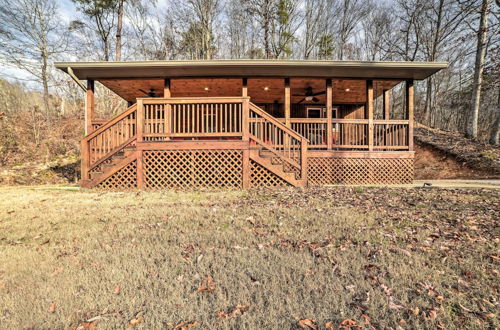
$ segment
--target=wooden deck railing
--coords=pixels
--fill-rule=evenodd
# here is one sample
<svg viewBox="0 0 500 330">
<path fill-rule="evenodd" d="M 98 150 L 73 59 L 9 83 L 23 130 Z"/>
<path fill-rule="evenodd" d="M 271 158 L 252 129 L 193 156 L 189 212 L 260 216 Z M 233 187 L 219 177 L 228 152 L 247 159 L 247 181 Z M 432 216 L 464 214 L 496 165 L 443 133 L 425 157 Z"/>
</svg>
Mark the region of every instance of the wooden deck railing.
<svg viewBox="0 0 500 330">
<path fill-rule="evenodd" d="M 137 103 L 107 123 L 96 123 L 96 129 L 82 140 L 82 178 L 88 178 L 88 172 L 108 159 L 119 150 L 134 141 L 166 141 L 174 139 L 204 139 L 233 138 L 252 141 L 280 157 L 294 167 L 300 168 L 304 179 L 307 166 L 307 149 L 327 149 L 329 144 L 327 140 L 329 123 L 327 118 L 290 118 L 290 127 L 284 125 L 284 118 L 275 118 L 252 103 L 248 97 L 227 97 L 223 98 L 138 98 Z M 331 119 L 332 135 L 332 150 L 410 150 L 409 120 Z"/>
<path fill-rule="evenodd" d="M 158 98 L 150 99 L 138 99 L 140 119 L 142 131 L 140 133 L 139 139 L 145 141 L 165 141 L 174 138 L 204 138 L 227 137 L 241 137 L 243 134 L 243 107 L 245 102 L 248 102 L 248 98 L 233 97 L 235 98 L 170 98 L 162 99 Z"/>
<path fill-rule="evenodd" d="M 304 137 L 292 129 L 286 126 L 277 119 L 252 103 L 250 103 L 249 112 L 249 139 L 258 146 L 267 150 L 279 157 L 293 167 L 300 170 L 300 179 L 307 178 L 307 160 L 308 140 Z"/>
<path fill-rule="evenodd" d="M 397 149 L 408 150 L 409 146 L 409 128 L 407 120 L 375 120 L 374 123 L 374 149 Z"/>
<path fill-rule="evenodd" d="M 100 164 L 113 155 L 118 150 L 130 143 L 135 139 L 137 131 L 137 107 L 135 104 L 117 116 L 88 135 L 81 141 L 82 161 L 82 179 L 88 179 L 89 174 L 89 170 Z"/>
</svg>

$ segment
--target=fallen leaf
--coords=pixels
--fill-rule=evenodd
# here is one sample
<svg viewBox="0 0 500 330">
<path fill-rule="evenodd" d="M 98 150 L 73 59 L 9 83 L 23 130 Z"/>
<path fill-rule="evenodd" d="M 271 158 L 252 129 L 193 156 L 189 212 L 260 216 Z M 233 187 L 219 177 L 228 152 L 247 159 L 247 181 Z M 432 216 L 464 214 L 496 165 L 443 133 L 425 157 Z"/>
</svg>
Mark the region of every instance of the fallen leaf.
<svg viewBox="0 0 500 330">
<path fill-rule="evenodd" d="M 433 320 L 437 318 L 437 311 L 434 309 L 430 309 L 427 314 L 426 317 L 426 319 Z"/>
<path fill-rule="evenodd" d="M 81 322 L 77 329 L 88 330 L 92 330 L 97 329 L 97 322 Z"/>
<path fill-rule="evenodd" d="M 342 321 L 339 326 L 339 329 L 361 329 L 362 327 L 358 325 L 356 321 L 351 319 L 346 319 Z"/>
<path fill-rule="evenodd" d="M 397 310 L 404 309 L 404 306 L 400 305 L 395 303 L 393 297 L 391 297 L 393 296 L 389 297 L 389 308 L 395 310 Z"/>
<path fill-rule="evenodd" d="M 189 322 L 183 321 L 179 323 L 172 329 L 185 330 L 189 328 L 194 327 L 198 324 L 198 321 Z"/>
<path fill-rule="evenodd" d="M 244 315 L 242 314 L 247 311 L 250 306 L 251 305 L 237 305 L 233 310 L 232 312 L 228 314 L 223 311 L 219 311 L 218 314 L 219 318 L 225 318 L 227 319 L 236 317 L 240 315 Z"/>
<path fill-rule="evenodd" d="M 116 285 L 114 288 L 114 292 L 115 294 L 119 294 L 121 290 L 121 289 L 120 285 Z"/>
<path fill-rule="evenodd" d="M 318 328 L 316 321 L 311 319 L 303 319 L 299 320 L 298 324 L 301 328 L 306 329 L 312 329 L 317 330 Z"/>
<path fill-rule="evenodd" d="M 324 328 L 325 326 L 326 330 L 334 330 L 333 324 L 334 323 L 330 321 L 326 323 L 325 322 Z"/>
<path fill-rule="evenodd" d="M 363 314 L 361 315 L 364 320 L 364 324 L 366 325 L 370 325 L 371 324 L 371 320 L 370 316 L 366 315 L 367 314 Z"/>
<path fill-rule="evenodd" d="M 51 313 L 54 313 L 56 308 L 56 307 L 55 303 L 52 303 L 49 307 L 48 311 Z"/>
<path fill-rule="evenodd" d="M 144 320 L 144 318 L 142 316 L 131 320 L 128 325 L 128 328 L 130 328 L 134 327 L 139 324 L 143 322 Z"/>
<path fill-rule="evenodd" d="M 211 276 L 208 276 L 208 277 L 204 279 L 200 282 L 200 287 L 195 291 L 200 292 L 210 292 L 215 290 L 216 285 Z"/>
</svg>

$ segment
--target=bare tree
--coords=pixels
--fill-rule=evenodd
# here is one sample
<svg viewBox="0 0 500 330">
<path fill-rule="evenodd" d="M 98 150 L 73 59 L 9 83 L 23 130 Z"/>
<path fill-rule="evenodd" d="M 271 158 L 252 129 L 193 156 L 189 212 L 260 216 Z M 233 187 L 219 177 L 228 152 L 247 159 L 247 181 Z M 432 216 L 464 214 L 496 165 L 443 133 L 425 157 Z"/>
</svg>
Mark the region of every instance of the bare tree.
<svg viewBox="0 0 500 330">
<path fill-rule="evenodd" d="M 111 39 L 112 33 L 116 30 L 117 10 L 118 4 L 116 0 L 72 0 L 77 6 L 84 16 L 82 20 L 74 20 L 72 23 L 73 30 L 80 31 L 85 40 L 92 44 L 97 40 L 88 34 L 94 34 L 97 36 L 99 48 L 102 49 L 102 59 L 105 61 L 109 61 L 111 57 L 112 40 Z M 121 41 L 121 30 L 120 32 L 120 43 Z M 96 47 L 90 46 L 91 49 Z"/>
<path fill-rule="evenodd" d="M 470 115 L 467 127 L 466 135 L 470 138 L 476 139 L 478 135 L 478 123 L 479 111 L 481 100 L 481 90 L 483 77 L 484 63 L 486 52 L 486 45 L 488 30 L 488 18 L 491 6 L 491 0 L 482 0 L 479 29 L 477 33 L 477 42 L 476 55 L 474 69 L 474 77 L 471 108 Z"/>
<path fill-rule="evenodd" d="M 370 0 L 342 0 L 334 10 L 334 15 L 336 24 L 334 24 L 335 28 L 335 32 L 332 34 L 337 36 L 338 52 L 337 56 L 339 60 L 343 60 L 347 57 L 354 57 L 352 56 L 346 56 L 350 49 L 353 54 L 351 45 L 349 45 L 349 41 L 357 32 L 360 23 L 366 16 L 369 12 L 372 5 Z"/>
<path fill-rule="evenodd" d="M 500 126 L 500 88 L 499 86 L 498 91 L 497 107 L 496 114 L 496 118 L 493 127 L 491 131 L 489 142 L 493 145 L 497 145 L 499 144 Z"/>
<path fill-rule="evenodd" d="M 420 40 L 422 40 L 424 56 L 425 61 L 437 61 L 442 55 L 448 53 L 452 47 L 456 46 L 454 40 L 458 37 L 457 30 L 463 26 L 464 20 L 471 14 L 474 7 L 474 3 L 461 4 L 454 0 L 437 0 L 432 2 L 427 3 L 425 11 L 423 13 L 424 21 L 428 24 L 422 25 Z M 427 79 L 426 94 L 424 110 L 424 122 L 430 124 L 431 113 L 434 103 L 433 99 L 435 91 L 433 88 L 433 80 L 437 78 L 431 76 Z"/>
<path fill-rule="evenodd" d="M 272 44 L 273 58 L 289 58 L 293 53 L 293 44 L 297 41 L 296 33 L 301 23 L 301 18 L 299 14 L 299 0 L 278 0 L 276 10 L 275 18 L 272 22 Z"/>
<path fill-rule="evenodd" d="M 377 60 L 386 59 L 388 53 L 391 49 L 388 45 L 388 40 L 393 36 L 391 32 L 394 28 L 391 15 L 388 7 L 384 4 L 375 5 L 374 3 L 373 7 L 362 22 L 364 38 L 362 42 L 364 46 L 364 57 L 368 60 L 374 61 Z"/>
<path fill-rule="evenodd" d="M 170 9 L 160 9 L 154 1 L 147 0 L 145 1 L 138 1 L 129 6 L 126 15 L 129 25 L 128 51 L 135 60 L 171 60 L 178 57 L 178 41 L 176 37 L 175 25 L 174 23 L 175 17 Z"/>
<path fill-rule="evenodd" d="M 115 60 L 117 61 L 121 61 L 122 51 L 122 36 L 123 24 L 124 8 L 124 4 L 125 0 L 118 0 L 117 24 L 116 33 L 116 39 L 115 56 Z"/>
<path fill-rule="evenodd" d="M 43 88 L 43 101 L 46 114 L 50 117 L 50 108 L 49 93 L 51 70 L 51 62 L 54 57 L 64 52 L 67 48 L 68 34 L 61 22 L 56 3 L 52 0 L 4 0 L 0 10 L 0 20 L 3 24 L 0 28 L 0 56 L 3 61 L 30 74 L 36 82 L 40 82 Z"/>
<path fill-rule="evenodd" d="M 265 58 L 270 58 L 273 56 L 272 53 L 271 42 L 272 44 L 272 27 L 273 21 L 275 14 L 277 5 L 276 0 L 249 0 L 247 9 L 252 16 L 259 22 L 263 35 L 263 39 L 264 53 Z"/>
<path fill-rule="evenodd" d="M 216 42 L 214 30 L 214 25 L 222 10 L 220 0 L 188 0 L 183 6 L 179 3 L 175 12 L 176 16 L 184 23 L 185 29 L 181 32 L 182 40 L 182 47 L 189 57 L 195 59 L 212 59 L 216 54 Z"/>
<path fill-rule="evenodd" d="M 304 23 L 304 29 L 303 38 L 304 42 L 303 49 L 303 58 L 308 59 L 312 56 L 314 51 L 316 51 L 316 57 L 318 45 L 328 26 L 328 6 L 331 5 L 331 1 L 323 0 L 305 0 Z"/>
</svg>

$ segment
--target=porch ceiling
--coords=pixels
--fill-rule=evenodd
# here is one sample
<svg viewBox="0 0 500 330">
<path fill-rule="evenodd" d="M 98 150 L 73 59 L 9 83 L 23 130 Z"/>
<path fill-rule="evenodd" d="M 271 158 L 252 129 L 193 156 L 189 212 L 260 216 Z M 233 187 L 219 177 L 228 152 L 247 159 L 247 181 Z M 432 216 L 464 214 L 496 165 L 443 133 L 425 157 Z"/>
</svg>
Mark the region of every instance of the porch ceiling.
<svg viewBox="0 0 500 330">
<path fill-rule="evenodd" d="M 130 62 L 61 62 L 55 63 L 56 68 L 67 72 L 70 66 L 78 79 L 92 79 L 96 80 L 116 78 L 160 78 L 167 77 L 171 78 L 180 77 L 324 77 L 375 79 L 414 79 L 419 80 L 424 79 L 442 69 L 447 68 L 447 63 L 443 62 L 374 62 L 352 61 L 315 61 L 293 60 L 206 60 L 204 61 L 152 61 Z"/>
<path fill-rule="evenodd" d="M 180 78 L 171 80 L 171 91 L 172 97 L 209 97 L 242 96 L 242 78 Z M 153 90 L 158 98 L 163 96 L 164 79 L 100 79 L 102 84 L 126 100 L 133 102 L 139 97 L 148 97 L 147 93 Z M 284 103 L 284 79 L 270 78 L 248 78 L 248 93 L 253 103 Z M 366 80 L 333 79 L 333 104 L 357 104 L 366 102 Z M 297 103 L 302 100 L 303 96 L 292 96 L 296 94 L 304 94 L 307 87 L 311 87 L 314 93 L 326 90 L 325 79 L 311 78 L 291 78 L 291 85 L 292 103 Z M 384 89 L 391 89 L 401 81 L 397 80 L 374 80 L 374 87 L 375 97 L 381 95 Z M 324 104 L 326 100 L 326 95 L 316 95 L 319 104 Z M 307 104 L 314 104 L 314 102 L 303 102 Z"/>
</svg>

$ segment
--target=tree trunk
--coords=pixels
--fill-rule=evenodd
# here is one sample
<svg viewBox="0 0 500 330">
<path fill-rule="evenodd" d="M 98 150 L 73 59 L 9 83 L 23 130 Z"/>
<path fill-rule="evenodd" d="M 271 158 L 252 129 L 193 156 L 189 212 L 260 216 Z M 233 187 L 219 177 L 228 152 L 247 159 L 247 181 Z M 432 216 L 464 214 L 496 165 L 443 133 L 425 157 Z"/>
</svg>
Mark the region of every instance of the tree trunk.
<svg viewBox="0 0 500 330">
<path fill-rule="evenodd" d="M 478 129 L 478 120 L 481 97 L 481 92 L 483 69 L 486 52 L 486 44 L 488 24 L 488 17 L 491 5 L 491 0 L 483 0 L 482 3 L 481 10 L 480 23 L 477 40 L 477 46 L 474 73 L 474 79 L 470 114 L 466 132 L 466 136 L 473 139 L 477 139 Z"/>
<path fill-rule="evenodd" d="M 116 33 L 116 47 L 115 60 L 117 61 L 121 61 L 122 41 L 121 43 L 122 33 L 123 22 L 124 6 L 124 1 L 126 0 L 120 0 L 118 6 L 117 30 Z"/>
<path fill-rule="evenodd" d="M 491 131 L 490 142 L 490 144 L 494 145 L 498 145 L 499 144 L 500 126 L 500 87 L 499 89 L 497 105 L 496 119 Z"/>
<path fill-rule="evenodd" d="M 429 61 L 435 61 L 437 56 L 438 47 L 440 42 L 439 39 L 441 36 L 441 28 L 443 13 L 444 6 L 445 4 L 444 0 L 440 0 L 437 15 L 436 27 L 432 45 L 431 50 Z M 432 99 L 433 93 L 432 76 L 427 79 L 427 83 L 426 98 L 424 110 L 424 120 L 425 124 L 431 126 L 431 119 Z"/>
<path fill-rule="evenodd" d="M 271 58 L 270 39 L 270 22 L 269 13 L 266 12 L 265 15 L 266 15 L 264 19 L 264 44 L 265 56 L 267 59 Z"/>
</svg>

